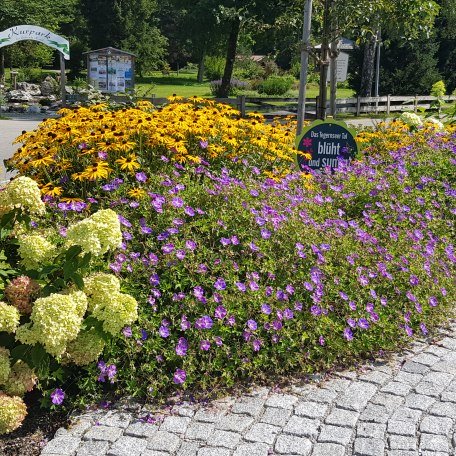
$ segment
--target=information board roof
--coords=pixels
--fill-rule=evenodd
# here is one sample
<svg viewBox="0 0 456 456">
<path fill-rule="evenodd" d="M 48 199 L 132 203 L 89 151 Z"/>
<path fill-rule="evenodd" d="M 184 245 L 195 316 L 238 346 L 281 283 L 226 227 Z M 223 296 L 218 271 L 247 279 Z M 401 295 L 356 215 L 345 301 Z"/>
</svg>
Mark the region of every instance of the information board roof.
<svg viewBox="0 0 456 456">
<path fill-rule="evenodd" d="M 98 49 L 85 52 L 82 54 L 89 54 L 93 53 L 104 54 L 119 54 L 130 55 L 136 57 L 136 55 L 130 52 L 121 50 L 113 47 L 107 47 L 99 49 Z"/>
</svg>

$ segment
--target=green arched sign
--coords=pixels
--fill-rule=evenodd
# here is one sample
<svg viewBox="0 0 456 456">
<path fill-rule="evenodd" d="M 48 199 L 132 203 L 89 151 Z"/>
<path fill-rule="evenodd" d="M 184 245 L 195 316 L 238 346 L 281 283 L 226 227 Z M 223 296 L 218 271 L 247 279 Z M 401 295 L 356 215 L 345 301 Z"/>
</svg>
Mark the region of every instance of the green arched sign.
<svg viewBox="0 0 456 456">
<path fill-rule="evenodd" d="M 0 32 L 0 48 L 24 40 L 32 40 L 40 42 L 59 51 L 67 61 L 70 57 L 69 50 L 69 41 L 62 37 L 53 33 L 46 29 L 38 26 L 30 25 L 19 25 Z"/>
</svg>

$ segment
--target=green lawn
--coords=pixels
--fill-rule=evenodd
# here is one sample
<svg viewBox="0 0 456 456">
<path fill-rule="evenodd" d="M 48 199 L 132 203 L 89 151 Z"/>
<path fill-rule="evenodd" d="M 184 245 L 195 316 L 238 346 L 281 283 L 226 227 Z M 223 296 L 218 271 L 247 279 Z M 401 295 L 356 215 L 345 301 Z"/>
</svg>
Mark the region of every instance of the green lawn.
<svg viewBox="0 0 456 456">
<path fill-rule="evenodd" d="M 136 79 L 136 89 L 140 96 L 150 97 L 153 95 L 158 98 L 163 98 L 168 97 L 174 94 L 185 97 L 195 96 L 212 97 L 208 81 L 201 83 L 196 82 L 196 73 L 180 73 L 179 76 L 174 72 L 169 75 L 163 76 L 160 72 L 156 72 L 146 77 Z M 309 84 L 307 92 L 307 98 L 315 98 L 318 94 L 318 86 L 315 84 Z M 345 98 L 353 96 L 354 92 L 350 89 L 338 89 L 338 98 Z M 290 97 L 298 97 L 298 90 L 292 90 L 286 95 Z M 262 96 L 255 92 L 249 91 L 248 96 Z"/>
</svg>

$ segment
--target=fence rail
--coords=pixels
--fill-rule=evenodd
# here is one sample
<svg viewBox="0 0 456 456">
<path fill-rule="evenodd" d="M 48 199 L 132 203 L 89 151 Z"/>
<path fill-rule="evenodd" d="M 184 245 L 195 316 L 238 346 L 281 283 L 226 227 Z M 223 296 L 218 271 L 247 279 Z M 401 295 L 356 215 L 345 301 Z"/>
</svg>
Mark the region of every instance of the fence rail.
<svg viewBox="0 0 456 456">
<path fill-rule="evenodd" d="M 367 113 L 385 113 L 388 115 L 392 112 L 400 112 L 413 110 L 415 113 L 420 108 L 428 109 L 437 101 L 437 97 L 429 96 L 396 96 L 389 95 L 377 97 L 357 97 L 337 99 L 336 108 L 336 113 L 352 113 L 356 116 Z M 282 97 L 272 97 L 268 98 L 258 97 L 249 97 L 241 95 L 235 98 L 217 98 L 212 100 L 231 105 L 240 111 L 242 117 L 244 117 L 250 112 L 258 112 L 268 117 L 296 115 L 298 107 L 298 98 Z M 315 118 L 318 102 L 318 98 L 306 98 L 306 118 Z M 144 98 L 155 105 L 162 105 L 167 102 L 167 98 L 162 98 L 150 97 L 152 98 Z M 110 99 L 117 102 L 123 102 L 127 100 L 125 96 L 112 95 Z M 442 97 L 445 102 L 451 102 L 456 101 L 456 95 Z M 80 96 L 72 96 L 69 101 L 74 102 L 83 100 Z M 326 108 L 329 110 L 329 101 Z"/>
</svg>

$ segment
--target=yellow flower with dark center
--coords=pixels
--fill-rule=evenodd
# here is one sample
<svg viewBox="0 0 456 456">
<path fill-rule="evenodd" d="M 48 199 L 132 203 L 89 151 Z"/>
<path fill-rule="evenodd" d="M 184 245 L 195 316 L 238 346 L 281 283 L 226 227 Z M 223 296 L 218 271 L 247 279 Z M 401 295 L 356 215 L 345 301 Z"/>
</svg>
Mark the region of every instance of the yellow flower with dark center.
<svg viewBox="0 0 456 456">
<path fill-rule="evenodd" d="M 108 165 L 108 163 L 104 162 L 97 162 L 92 165 L 88 167 L 82 172 L 82 176 L 89 180 L 94 180 L 102 178 L 107 178 L 112 170 Z"/>
<path fill-rule="evenodd" d="M 141 199 L 147 196 L 147 192 L 144 189 L 140 188 L 133 188 L 127 192 L 128 196 L 132 197 L 130 198 Z"/>
<path fill-rule="evenodd" d="M 51 183 L 47 183 L 43 188 L 42 186 L 41 191 L 44 195 L 53 196 L 59 196 L 61 195 L 63 191 L 62 187 L 55 186 Z"/>
<path fill-rule="evenodd" d="M 130 154 L 130 155 L 126 157 L 122 157 L 116 160 L 116 161 L 120 166 L 121 170 L 125 170 L 133 172 L 141 167 L 137 160 L 137 156 L 134 154 Z"/>
</svg>

